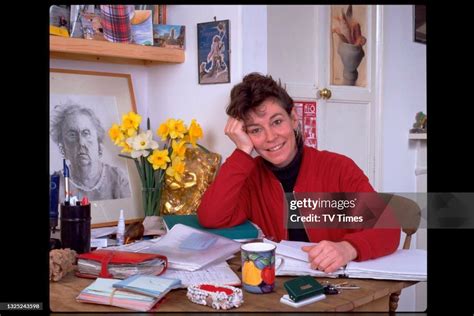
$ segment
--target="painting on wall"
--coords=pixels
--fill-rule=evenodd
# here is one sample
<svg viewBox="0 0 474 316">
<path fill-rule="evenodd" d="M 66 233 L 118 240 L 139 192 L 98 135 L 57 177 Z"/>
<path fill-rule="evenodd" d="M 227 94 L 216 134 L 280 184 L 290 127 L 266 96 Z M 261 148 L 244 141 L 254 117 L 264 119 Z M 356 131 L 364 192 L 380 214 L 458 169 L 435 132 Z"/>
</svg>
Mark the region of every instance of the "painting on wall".
<svg viewBox="0 0 474 316">
<path fill-rule="evenodd" d="M 331 5 L 331 53 L 330 57 L 331 65 L 331 70 L 330 81 L 332 85 L 339 85 L 365 87 L 367 86 L 367 66 L 365 50 L 367 47 L 367 16 L 368 6 L 364 5 Z"/>
<path fill-rule="evenodd" d="M 426 44 L 426 5 L 414 5 L 414 41 L 417 42 L 421 43 Z"/>
<path fill-rule="evenodd" d="M 198 64 L 199 84 L 209 84 L 226 83 L 230 82 L 230 39 L 229 20 L 222 20 L 213 22 L 199 23 L 197 25 L 198 49 Z"/>
</svg>

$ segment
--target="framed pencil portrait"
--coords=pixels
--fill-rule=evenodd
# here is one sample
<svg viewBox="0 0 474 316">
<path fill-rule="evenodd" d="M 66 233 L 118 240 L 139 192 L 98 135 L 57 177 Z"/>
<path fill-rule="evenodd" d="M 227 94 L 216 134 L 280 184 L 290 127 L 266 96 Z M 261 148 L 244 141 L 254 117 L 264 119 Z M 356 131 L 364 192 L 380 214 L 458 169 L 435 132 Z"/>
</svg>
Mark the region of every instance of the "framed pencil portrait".
<svg viewBox="0 0 474 316">
<path fill-rule="evenodd" d="M 222 20 L 220 21 L 216 21 L 197 24 L 198 56 L 198 70 L 199 84 L 207 84 L 230 83 L 230 29 L 229 20 Z"/>
<path fill-rule="evenodd" d="M 144 216 L 141 205 L 141 189 L 139 177 L 133 161 L 118 156 L 121 149 L 112 143 L 107 131 L 115 124 L 121 124 L 122 115 L 136 110 L 133 88 L 130 74 L 125 74 L 59 69 L 50 69 L 50 161 L 50 173 L 57 172 L 61 173 L 60 192 L 60 202 L 64 201 L 65 196 L 63 170 L 63 159 L 65 159 L 69 168 L 69 190 L 72 196 L 76 196 L 80 199 L 86 196 L 91 204 L 91 223 L 93 227 L 108 226 L 113 225 L 118 221 L 121 209 L 123 209 L 125 218 L 129 222 L 138 220 Z"/>
</svg>

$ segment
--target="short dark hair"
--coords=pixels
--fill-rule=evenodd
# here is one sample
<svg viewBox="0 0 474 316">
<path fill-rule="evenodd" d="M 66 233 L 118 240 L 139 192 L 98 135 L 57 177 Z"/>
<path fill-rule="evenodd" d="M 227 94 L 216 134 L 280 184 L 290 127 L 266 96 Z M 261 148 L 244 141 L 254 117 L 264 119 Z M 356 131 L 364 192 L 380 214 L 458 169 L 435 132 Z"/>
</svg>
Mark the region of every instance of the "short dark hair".
<svg viewBox="0 0 474 316">
<path fill-rule="evenodd" d="M 99 143 L 102 144 L 104 140 L 105 135 L 105 131 L 100 121 L 96 115 L 93 110 L 87 107 L 68 101 L 66 104 L 56 105 L 53 111 L 50 124 L 50 134 L 53 141 L 57 144 L 63 143 L 62 125 L 68 116 L 71 116 L 79 113 L 87 115 L 91 120 L 96 129 Z"/>
<path fill-rule="evenodd" d="M 226 109 L 226 113 L 230 116 L 241 120 L 246 119 L 250 110 L 254 109 L 260 105 L 267 99 L 271 98 L 278 102 L 283 109 L 289 114 L 290 114 L 294 104 L 293 100 L 282 86 L 280 79 L 278 83 L 269 75 L 264 75 L 254 72 L 245 76 L 241 82 L 233 87 L 230 94 L 230 102 Z"/>
</svg>

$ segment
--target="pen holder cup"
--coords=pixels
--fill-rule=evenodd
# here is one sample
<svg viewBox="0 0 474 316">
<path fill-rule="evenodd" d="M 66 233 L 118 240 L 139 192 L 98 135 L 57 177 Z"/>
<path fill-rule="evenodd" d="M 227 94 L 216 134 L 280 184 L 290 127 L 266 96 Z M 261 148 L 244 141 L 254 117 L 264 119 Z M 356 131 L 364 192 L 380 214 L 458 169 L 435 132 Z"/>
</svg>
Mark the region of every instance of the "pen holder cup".
<svg viewBox="0 0 474 316">
<path fill-rule="evenodd" d="M 78 254 L 83 253 L 90 252 L 91 230 L 91 204 L 74 206 L 61 204 L 61 212 L 60 216 L 61 228 L 60 226 L 62 247 L 65 248 L 69 248 L 76 251 Z"/>
</svg>

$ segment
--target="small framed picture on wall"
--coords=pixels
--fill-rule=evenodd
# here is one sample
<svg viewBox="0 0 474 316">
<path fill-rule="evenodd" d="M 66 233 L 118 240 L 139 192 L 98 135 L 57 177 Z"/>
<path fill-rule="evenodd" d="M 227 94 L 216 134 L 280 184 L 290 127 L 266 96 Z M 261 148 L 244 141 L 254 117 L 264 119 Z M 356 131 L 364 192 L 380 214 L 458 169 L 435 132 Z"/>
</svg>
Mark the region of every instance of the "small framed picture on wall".
<svg viewBox="0 0 474 316">
<path fill-rule="evenodd" d="M 414 5 L 414 41 L 417 42 L 421 43 L 426 44 L 426 5 Z"/>
<path fill-rule="evenodd" d="M 199 84 L 205 84 L 230 83 L 230 37 L 229 20 L 222 20 L 220 21 L 216 21 L 197 24 L 198 50 L 198 68 Z"/>
</svg>

